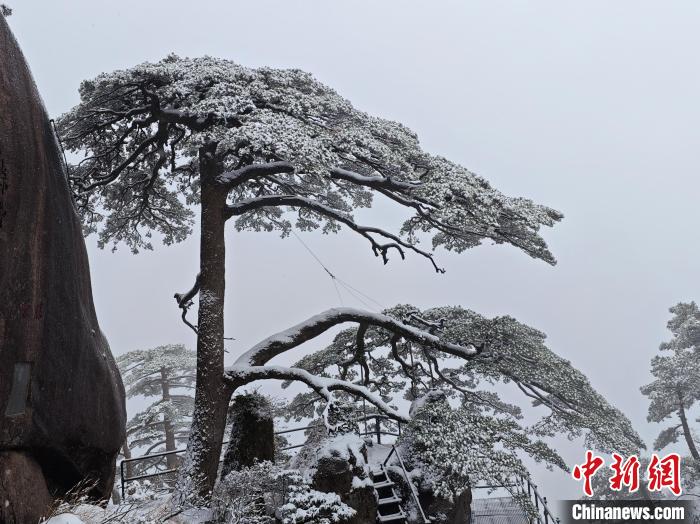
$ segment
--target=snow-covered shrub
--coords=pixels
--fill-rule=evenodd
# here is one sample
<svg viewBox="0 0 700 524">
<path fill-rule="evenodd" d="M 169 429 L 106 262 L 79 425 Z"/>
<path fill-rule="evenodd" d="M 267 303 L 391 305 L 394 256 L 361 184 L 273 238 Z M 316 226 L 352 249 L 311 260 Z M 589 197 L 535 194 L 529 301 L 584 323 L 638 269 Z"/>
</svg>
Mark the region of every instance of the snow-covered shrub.
<svg viewBox="0 0 700 524">
<path fill-rule="evenodd" d="M 345 522 L 355 515 L 355 511 L 341 501 L 339 495 L 332 493 L 325 493 L 314 490 L 304 481 L 302 476 L 297 473 L 288 472 L 282 477 L 286 485 L 286 503 L 277 511 L 277 516 L 283 524 L 329 524 Z"/>
<path fill-rule="evenodd" d="M 322 524 L 341 523 L 355 514 L 354 510 L 343 503 L 336 493 L 324 493 L 313 490 L 298 470 L 283 470 L 270 462 L 260 462 L 249 468 L 231 472 L 217 484 L 212 498 L 213 522 L 224 524 L 272 524 L 280 521 L 284 524 L 300 524 L 305 523 Z"/>
<path fill-rule="evenodd" d="M 11 16 L 12 12 L 12 9 L 5 4 L 0 4 L 0 15 L 2 15 L 6 17 Z"/>
<path fill-rule="evenodd" d="M 324 423 L 330 434 L 342 434 L 357 433 L 358 429 L 357 419 L 358 417 L 358 412 L 355 405 L 349 402 L 335 400 L 332 402 L 328 402 L 322 412 Z"/>
<path fill-rule="evenodd" d="M 155 500 L 158 496 L 162 494 L 162 490 L 151 481 L 149 480 L 136 480 L 128 483 L 125 489 L 125 499 L 131 502 L 135 502 Z"/>
<path fill-rule="evenodd" d="M 212 506 L 214 517 L 214 522 L 230 524 L 263 524 L 274 523 L 274 511 L 283 504 L 284 490 L 280 469 L 271 462 L 265 461 L 256 464 L 251 467 L 232 471 L 221 480 L 217 485 L 214 492 Z"/>
</svg>

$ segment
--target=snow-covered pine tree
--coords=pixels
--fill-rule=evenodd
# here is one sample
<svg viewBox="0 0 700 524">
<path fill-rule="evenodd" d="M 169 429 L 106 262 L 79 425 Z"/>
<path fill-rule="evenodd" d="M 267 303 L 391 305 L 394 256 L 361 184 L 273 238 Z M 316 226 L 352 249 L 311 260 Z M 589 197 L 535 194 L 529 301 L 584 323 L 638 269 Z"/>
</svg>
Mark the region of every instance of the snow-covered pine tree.
<svg viewBox="0 0 700 524">
<path fill-rule="evenodd" d="M 196 373 L 196 353 L 180 344 L 173 344 L 160 346 L 146 350 L 134 350 L 119 356 L 117 362 L 125 385 L 128 398 L 144 397 L 151 402 L 147 407 L 134 415 L 127 423 L 127 439 L 123 446 L 123 454 L 125 458 L 131 458 L 132 450 L 137 449 L 143 454 L 165 451 L 174 451 L 186 443 L 190 427 L 194 401 L 190 391 L 194 389 Z M 144 463 L 140 469 L 175 469 L 180 461 L 175 454 L 165 456 L 165 463 L 161 460 Z M 129 477 L 138 471 L 131 464 L 127 463 Z"/>
<path fill-rule="evenodd" d="M 641 392 L 650 399 L 647 420 L 659 423 L 670 420 L 670 424 L 660 432 L 654 444 L 654 449 L 661 449 L 670 444 L 678 442 L 679 437 L 683 438 L 697 470 L 700 471 L 700 457 L 692 428 L 688 420 L 688 413 L 700 398 L 700 310 L 695 302 L 677 304 L 669 309 L 673 316 L 666 324 L 672 335 L 671 340 L 660 345 L 660 351 L 664 354 L 653 357 L 651 364 L 651 371 L 655 380 L 641 388 Z"/>
<path fill-rule="evenodd" d="M 364 238 L 376 256 L 386 263 L 392 253 L 402 258 L 410 251 L 427 259 L 436 272 L 442 272 L 430 249 L 421 248 L 418 238 L 431 234 L 432 247 L 462 252 L 487 240 L 514 245 L 535 259 L 556 262 L 538 231 L 561 220 L 561 213 L 523 198 L 507 197 L 491 187 L 487 181 L 454 162 L 422 151 L 416 134 L 401 124 L 368 115 L 302 70 L 250 69 L 226 60 L 208 57 L 191 59 L 172 56 L 158 62 L 104 74 L 80 85 L 81 103 L 61 118 L 58 127 L 68 149 L 85 155 L 71 170 L 70 180 L 87 232 L 98 232 L 101 246 L 124 242 L 135 251 L 152 248 L 151 233 L 160 233 L 166 245 L 188 237 L 194 219 L 191 206 L 200 206 L 200 270 L 190 291 L 175 296 L 185 321 L 197 332 L 197 376 L 194 415 L 185 465 L 181 470 L 178 491 L 182 499 L 208 498 L 215 482 L 229 398 L 236 388 L 253 380 L 268 378 L 302 380 L 330 402 L 338 390 L 362 396 L 397 418 L 406 419 L 361 384 L 315 376 L 302 369 L 271 366 L 269 360 L 335 326 L 348 322 L 358 325 L 357 354 L 362 354 L 363 335 L 369 326 L 460 360 L 474 360 L 484 352 L 477 337 L 456 326 L 443 334 L 429 326 L 406 322 L 396 317 L 343 307 L 317 315 L 249 350 L 231 369 L 224 370 L 225 229 L 230 220 L 238 230 L 279 231 L 285 237 L 292 228 L 335 232 L 344 226 Z M 376 194 L 411 214 L 398 232 L 356 222 L 353 210 L 370 207 Z M 196 296 L 199 302 L 197 327 L 189 323 L 185 315 Z M 527 393 L 546 400 L 551 392 L 535 394 L 525 386 Z"/>
<path fill-rule="evenodd" d="M 402 398 L 413 403 L 401 443 L 407 450 L 406 456 L 429 476 L 437 493 L 453 495 L 481 481 L 491 484 L 505 483 L 509 478 L 527 473 L 519 457 L 523 453 L 533 459 L 568 471 L 561 457 L 546 443 L 549 438 L 560 435 L 573 439 L 583 437 L 588 448 L 604 452 L 637 453 L 644 445 L 626 417 L 596 392 L 582 373 L 546 346 L 544 334 L 507 316 L 490 319 L 460 307 L 443 307 L 421 310 L 411 305 L 398 305 L 382 314 L 401 320 L 404 324 L 427 330 L 443 343 L 463 344 L 470 339 L 478 351 L 469 358 L 454 358 L 455 354 L 422 341 L 399 336 L 393 331 L 369 324 L 341 331 L 327 348 L 308 355 L 293 365 L 311 375 L 327 377 L 327 381 L 349 381 L 365 387 L 381 401 L 395 404 Z M 319 416 L 328 405 L 313 392 L 298 394 L 289 405 L 288 416 L 298 419 Z M 504 402 L 501 398 L 507 387 L 514 387 L 531 406 L 524 417 L 522 406 Z M 429 407 L 432 416 L 415 418 L 422 402 L 437 394 L 454 404 L 454 410 L 444 401 Z M 369 403 L 369 413 L 387 413 L 375 403 Z"/>
</svg>

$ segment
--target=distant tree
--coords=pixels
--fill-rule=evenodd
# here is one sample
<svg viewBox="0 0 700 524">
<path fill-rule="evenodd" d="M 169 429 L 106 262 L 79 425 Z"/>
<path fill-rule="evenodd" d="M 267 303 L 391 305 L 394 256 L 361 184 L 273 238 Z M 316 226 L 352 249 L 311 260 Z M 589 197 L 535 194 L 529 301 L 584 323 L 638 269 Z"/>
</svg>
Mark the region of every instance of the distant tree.
<svg viewBox="0 0 700 524">
<path fill-rule="evenodd" d="M 70 179 L 87 232 L 99 231 L 99 245 L 126 243 L 133 250 L 150 249 L 153 231 L 160 234 L 166 244 L 182 240 L 191 233 L 193 204 L 200 208 L 200 271 L 191 290 L 175 295 L 184 320 L 197 332 L 197 377 L 194 416 L 185 463 L 179 475 L 177 499 L 190 501 L 210 496 L 216 477 L 229 398 L 238 387 L 258 379 L 296 380 L 306 383 L 331 406 L 339 391 L 359 396 L 399 420 L 408 420 L 362 383 L 269 364 L 269 360 L 343 323 L 356 324 L 352 361 L 367 361 L 365 335 L 380 338 L 397 350 L 390 355 L 408 377 L 416 373 L 404 358 L 406 342 L 420 347 L 426 357 L 422 369 L 435 381 L 460 390 L 467 388 L 440 371 L 436 362 L 456 359 L 477 367 L 500 364 L 498 370 L 529 396 L 558 413 L 542 423 L 542 432 L 556 421 L 582 417 L 583 425 L 597 435 L 627 444 L 636 438 L 624 418 L 588 389 L 581 398 L 565 380 L 571 370 L 574 384 L 583 383 L 571 367 L 559 367 L 559 390 L 554 390 L 534 372 L 538 365 L 563 364 L 546 351 L 530 355 L 515 342 L 505 350 L 498 340 L 470 330 L 473 325 L 462 312 L 442 322 L 439 317 L 410 316 L 391 310 L 381 314 L 348 308 L 333 309 L 315 316 L 254 346 L 226 370 L 224 361 L 225 227 L 230 219 L 238 230 L 279 231 L 284 237 L 294 228 L 336 233 L 342 225 L 366 239 L 375 255 L 387 262 L 392 252 L 403 258 L 408 251 L 426 258 L 437 272 L 442 272 L 431 251 L 419 247 L 419 237 L 432 233 L 432 246 L 462 252 L 486 240 L 509 244 L 553 265 L 555 261 L 539 233 L 541 226 L 553 226 L 563 215 L 526 199 L 503 196 L 485 181 L 454 162 L 423 152 L 415 134 L 401 124 L 370 116 L 306 73 L 298 70 L 252 69 L 214 58 L 183 59 L 173 55 L 161 61 L 101 75 L 80 85 L 81 103 L 60 119 L 59 130 L 68 149 L 85 154 L 83 160 L 71 170 Z M 411 213 L 398 232 L 356 223 L 353 210 L 370 207 L 377 194 Z M 198 325 L 190 324 L 185 315 L 198 297 Z M 593 399 L 591 407 L 580 401 Z"/>
<path fill-rule="evenodd" d="M 144 454 L 166 451 L 174 451 L 186 443 L 190 428 L 194 399 L 188 390 L 194 389 L 196 373 L 196 353 L 179 344 L 159 346 L 152 349 L 131 351 L 118 357 L 117 362 L 122 375 L 128 397 L 141 396 L 153 400 L 146 408 L 132 417 L 127 424 L 127 439 L 123 447 L 124 458 L 131 458 L 132 449 L 138 449 Z M 178 458 L 175 454 L 166 456 L 166 469 L 175 469 L 179 464 Z M 157 466 L 163 462 L 159 460 L 143 464 L 147 468 Z M 129 467 L 130 476 L 134 471 L 134 467 Z"/>
<path fill-rule="evenodd" d="M 5 4 L 0 4 L 0 15 L 7 17 L 11 16 L 12 12 L 12 9 Z"/>
<path fill-rule="evenodd" d="M 695 302 L 677 304 L 669 309 L 673 316 L 667 325 L 672 334 L 671 340 L 661 344 L 660 349 L 666 355 L 653 357 L 651 371 L 656 380 L 640 388 L 642 393 L 651 399 L 647 417 L 649 421 L 659 423 L 670 420 L 671 424 L 661 431 L 653 445 L 657 450 L 677 442 L 679 437 L 683 437 L 696 467 L 700 464 L 700 456 L 688 418 L 688 412 L 700 398 L 700 310 Z"/>
</svg>

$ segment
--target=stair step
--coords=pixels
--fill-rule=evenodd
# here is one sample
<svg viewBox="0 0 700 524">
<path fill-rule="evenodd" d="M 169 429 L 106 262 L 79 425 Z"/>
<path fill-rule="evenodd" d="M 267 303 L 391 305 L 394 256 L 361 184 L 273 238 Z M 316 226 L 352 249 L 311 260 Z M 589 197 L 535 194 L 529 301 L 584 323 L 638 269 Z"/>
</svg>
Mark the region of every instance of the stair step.
<svg viewBox="0 0 700 524">
<path fill-rule="evenodd" d="M 378 522 L 382 523 L 387 522 L 393 522 L 406 519 L 406 514 L 401 510 L 397 513 L 386 515 L 382 515 L 378 514 L 377 517 Z"/>
<path fill-rule="evenodd" d="M 396 503 L 400 503 L 402 499 L 395 494 L 394 493 L 391 497 L 383 498 L 379 499 L 377 502 L 379 506 L 384 505 Z"/>
<path fill-rule="evenodd" d="M 395 484 L 390 480 L 386 480 L 376 483 L 373 484 L 373 485 L 375 489 L 379 489 L 389 487 L 393 487 Z"/>
</svg>

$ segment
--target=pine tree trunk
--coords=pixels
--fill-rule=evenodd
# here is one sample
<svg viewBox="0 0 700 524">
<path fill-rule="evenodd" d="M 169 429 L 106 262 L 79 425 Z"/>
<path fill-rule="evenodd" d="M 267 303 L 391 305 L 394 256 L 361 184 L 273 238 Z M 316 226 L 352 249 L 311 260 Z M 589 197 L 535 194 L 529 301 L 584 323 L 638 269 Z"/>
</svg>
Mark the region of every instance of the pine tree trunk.
<svg viewBox="0 0 700 524">
<path fill-rule="evenodd" d="M 177 482 L 176 500 L 186 505 L 209 500 L 216 479 L 225 425 L 227 408 L 231 393 L 223 381 L 224 363 L 224 320 L 225 264 L 224 209 L 227 194 L 216 182 L 216 178 L 221 171 L 221 166 L 214 160 L 216 145 L 204 145 L 199 152 L 201 191 L 201 221 L 198 334 L 197 345 L 197 375 L 192 426 L 188 442 L 186 457 Z"/>
<path fill-rule="evenodd" d="M 122 448 L 124 459 L 131 459 L 132 457 L 130 448 L 126 439 L 125 438 Z M 133 477 L 134 475 L 133 462 L 127 462 L 125 465 L 125 475 L 128 477 Z"/>
<path fill-rule="evenodd" d="M 679 394 L 680 405 L 679 410 L 679 416 L 681 420 L 683 431 L 684 436 L 690 452 L 695 462 L 697 467 L 700 467 L 700 455 L 694 442 L 690 430 L 687 420 L 684 406 Z"/>
<path fill-rule="evenodd" d="M 163 417 L 164 430 L 165 436 L 165 451 L 176 451 L 176 445 L 175 434 L 171 418 L 166 411 Z M 162 399 L 164 403 L 170 403 L 171 399 L 167 372 L 165 369 L 160 369 L 161 377 Z M 178 458 L 174 453 L 166 456 L 167 468 L 170 469 L 174 469 L 178 467 Z"/>
</svg>

